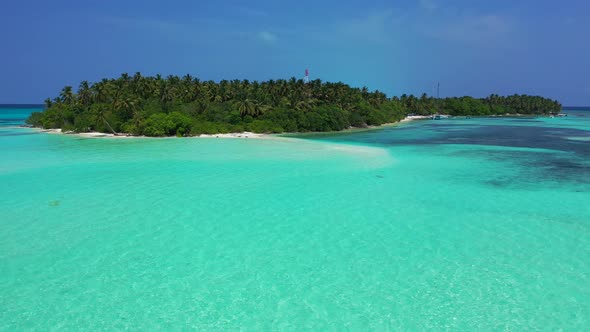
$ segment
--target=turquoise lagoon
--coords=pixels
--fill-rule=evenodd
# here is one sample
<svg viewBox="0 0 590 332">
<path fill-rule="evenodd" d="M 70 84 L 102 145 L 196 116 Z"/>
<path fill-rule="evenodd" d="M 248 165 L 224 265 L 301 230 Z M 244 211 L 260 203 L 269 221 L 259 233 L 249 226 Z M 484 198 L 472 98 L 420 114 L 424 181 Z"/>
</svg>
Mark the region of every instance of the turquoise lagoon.
<svg viewBox="0 0 590 332">
<path fill-rule="evenodd" d="M 272 139 L 222 139 L 210 138 L 124 139 L 90 138 L 42 133 L 32 129 L 17 128 L 31 109 L 3 108 L 0 113 L 0 330 L 249 330 L 570 330 L 590 330 L 590 112 L 571 112 L 568 118 L 487 118 L 417 121 L 372 131 Z"/>
</svg>

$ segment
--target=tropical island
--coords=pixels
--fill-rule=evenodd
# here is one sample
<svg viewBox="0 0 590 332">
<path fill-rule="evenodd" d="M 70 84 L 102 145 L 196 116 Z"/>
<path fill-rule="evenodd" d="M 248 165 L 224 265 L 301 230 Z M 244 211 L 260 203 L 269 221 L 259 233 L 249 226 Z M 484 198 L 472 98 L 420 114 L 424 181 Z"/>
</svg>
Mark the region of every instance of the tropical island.
<svg viewBox="0 0 590 332">
<path fill-rule="evenodd" d="M 405 118 L 407 114 L 428 115 L 439 113 L 457 116 L 481 116 L 515 114 L 543 115 L 560 112 L 561 106 L 560 102 L 538 96 L 519 95 L 503 96 L 493 94 L 485 98 L 462 97 L 434 98 L 424 94 L 420 97 L 405 95 L 388 98 L 383 92 L 351 87 L 341 82 L 333 83 L 316 80 L 305 82 L 301 79 L 273 80 L 262 82 L 243 80 L 202 81 L 191 76 L 145 77 L 138 73 L 132 76 L 124 73 L 118 79 L 105 79 L 93 84 L 83 80 L 75 94 L 71 86 L 65 86 L 57 98 L 45 100 L 45 111 L 33 113 L 27 120 L 27 124 L 36 127 L 79 133 L 90 132 L 152 136 L 187 136 L 248 131 L 258 133 L 308 132 L 338 131 L 351 128 L 361 128 L 397 122 Z"/>
</svg>

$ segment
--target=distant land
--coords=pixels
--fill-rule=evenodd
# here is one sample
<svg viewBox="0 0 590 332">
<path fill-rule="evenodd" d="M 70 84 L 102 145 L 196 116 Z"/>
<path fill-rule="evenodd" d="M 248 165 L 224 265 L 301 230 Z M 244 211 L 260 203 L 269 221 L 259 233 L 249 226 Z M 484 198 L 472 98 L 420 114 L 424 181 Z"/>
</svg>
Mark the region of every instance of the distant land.
<svg viewBox="0 0 590 332">
<path fill-rule="evenodd" d="M 45 100 L 44 112 L 34 112 L 26 122 L 32 126 L 50 129 L 61 129 L 65 132 L 95 132 L 141 136 L 195 136 L 206 134 L 246 132 L 265 133 L 338 131 L 351 128 L 360 128 L 398 122 L 410 114 L 426 116 L 434 114 L 446 114 L 456 116 L 493 116 L 528 114 L 532 115 L 555 114 L 561 112 L 562 106 L 558 101 L 540 96 L 520 95 L 500 96 L 494 93 L 485 98 L 459 97 L 435 98 L 424 93 L 420 96 L 404 95 L 389 98 L 379 90 L 371 91 L 366 87 L 353 87 L 341 82 L 323 82 L 318 79 L 307 82 L 297 78 L 270 80 L 261 82 L 244 80 L 203 81 L 188 74 L 182 77 L 171 75 L 165 78 L 160 75 L 145 77 L 138 72 L 132 75 L 125 73 L 115 79 L 106 78 L 96 83 L 82 81 L 76 91 L 70 86 L 64 87 L 57 97 Z"/>
</svg>

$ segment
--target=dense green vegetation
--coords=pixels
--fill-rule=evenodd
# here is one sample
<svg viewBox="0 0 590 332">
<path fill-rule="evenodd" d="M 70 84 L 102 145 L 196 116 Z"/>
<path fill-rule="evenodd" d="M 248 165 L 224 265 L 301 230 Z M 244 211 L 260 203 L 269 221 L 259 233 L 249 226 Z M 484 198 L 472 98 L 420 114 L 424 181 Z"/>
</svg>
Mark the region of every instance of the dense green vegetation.
<svg viewBox="0 0 590 332">
<path fill-rule="evenodd" d="M 27 123 L 37 127 L 50 128 L 61 128 L 65 131 L 84 132 L 93 131 L 152 136 L 190 136 L 204 134 L 251 131 L 261 133 L 324 131 L 336 131 L 352 127 L 363 127 L 399 121 L 409 113 L 424 115 L 439 113 L 454 115 L 490 115 L 511 113 L 532 114 L 542 114 L 560 111 L 561 106 L 558 102 L 540 97 L 517 95 L 505 97 L 494 95 L 481 99 L 469 97 L 436 99 L 423 94 L 419 99 L 413 95 L 389 98 L 384 93 L 377 91 L 371 92 L 366 88 L 354 88 L 342 83 L 326 83 L 316 80 L 306 83 L 297 79 L 256 82 L 245 80 L 222 81 L 218 83 L 211 81 L 204 82 L 190 76 L 146 77 L 137 72 L 133 77 L 123 73 L 118 79 L 105 79 L 93 84 L 83 81 L 75 94 L 71 86 L 66 86 L 57 98 L 45 100 L 46 110 L 32 114 Z"/>
</svg>

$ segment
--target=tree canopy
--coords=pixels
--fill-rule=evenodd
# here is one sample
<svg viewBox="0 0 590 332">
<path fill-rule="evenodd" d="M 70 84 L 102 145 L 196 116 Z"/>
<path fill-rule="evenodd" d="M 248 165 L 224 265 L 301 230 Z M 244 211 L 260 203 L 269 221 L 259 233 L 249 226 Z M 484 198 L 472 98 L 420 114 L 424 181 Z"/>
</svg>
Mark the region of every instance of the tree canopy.
<svg viewBox="0 0 590 332">
<path fill-rule="evenodd" d="M 493 94 L 486 98 L 465 97 L 437 99 L 424 94 L 419 98 L 411 95 L 389 98 L 381 91 L 369 91 L 366 87 L 355 88 L 340 82 L 333 83 L 314 80 L 307 83 L 300 79 L 272 80 L 261 82 L 242 80 L 202 81 L 190 75 L 163 77 L 159 75 L 147 78 L 138 73 L 131 76 L 125 73 L 116 79 L 105 79 L 92 84 L 86 81 L 81 82 L 76 93 L 71 86 L 65 86 L 57 97 L 45 101 L 45 111 L 33 113 L 27 121 L 31 125 L 44 128 L 60 128 L 65 131 L 84 132 L 92 131 L 152 136 L 189 136 L 220 133 L 249 131 L 267 133 L 320 131 L 337 131 L 353 127 L 363 127 L 399 121 L 409 113 L 424 115 L 439 113 L 461 115 L 545 114 L 559 112 L 562 106 L 556 101 L 537 96 L 517 95 L 503 97 Z"/>
</svg>

